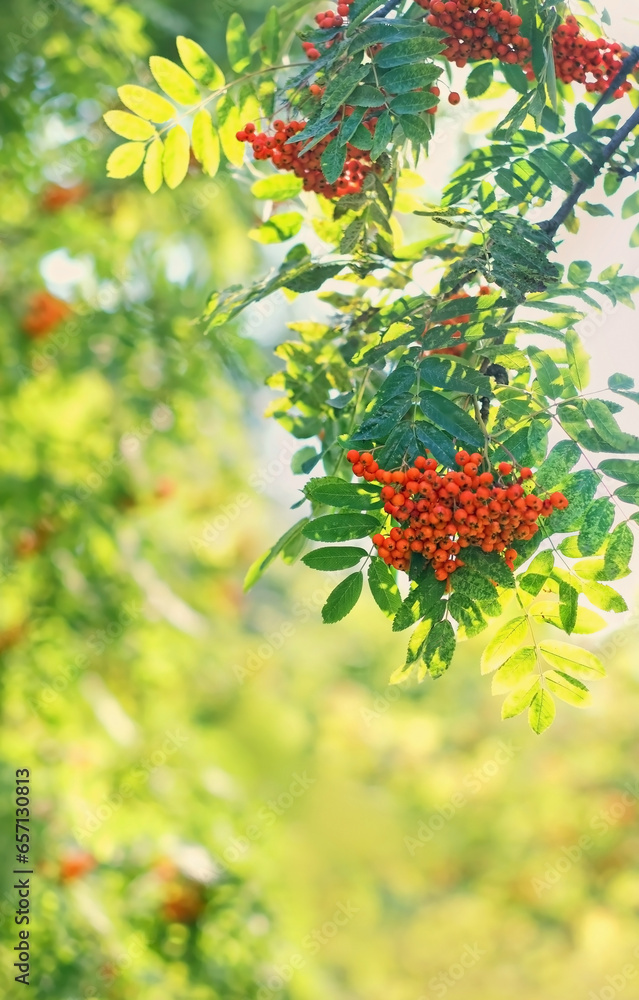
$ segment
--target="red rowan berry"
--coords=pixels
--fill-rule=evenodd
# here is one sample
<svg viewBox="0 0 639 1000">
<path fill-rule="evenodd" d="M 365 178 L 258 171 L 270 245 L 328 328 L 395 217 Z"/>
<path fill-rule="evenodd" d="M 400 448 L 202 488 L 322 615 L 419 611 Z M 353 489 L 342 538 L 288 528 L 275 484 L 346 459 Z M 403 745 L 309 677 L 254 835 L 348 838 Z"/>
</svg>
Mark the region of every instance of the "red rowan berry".
<svg viewBox="0 0 639 1000">
<path fill-rule="evenodd" d="M 448 101 L 451 105 L 455 106 L 459 104 L 461 99 L 459 93 L 452 91 L 448 97 Z"/>
</svg>

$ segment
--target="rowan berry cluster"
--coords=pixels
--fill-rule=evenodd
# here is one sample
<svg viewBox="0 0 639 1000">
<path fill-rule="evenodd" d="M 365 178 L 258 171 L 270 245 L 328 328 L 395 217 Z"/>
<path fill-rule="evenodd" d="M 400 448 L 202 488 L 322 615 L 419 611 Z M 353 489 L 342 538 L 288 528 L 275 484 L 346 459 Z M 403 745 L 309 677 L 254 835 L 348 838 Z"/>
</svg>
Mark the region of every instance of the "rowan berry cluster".
<svg viewBox="0 0 639 1000">
<path fill-rule="evenodd" d="M 45 336 L 71 314 L 71 309 L 65 302 L 52 295 L 47 290 L 36 292 L 30 299 L 28 311 L 22 320 L 22 329 L 29 336 L 35 338 Z"/>
<path fill-rule="evenodd" d="M 342 26 L 344 18 L 348 16 L 350 6 L 355 0 L 339 0 L 336 13 L 331 11 L 321 12 L 315 16 L 315 21 L 321 29 L 330 30 L 334 28 Z"/>
<path fill-rule="evenodd" d="M 556 72 L 559 79 L 566 84 L 577 82 L 585 85 L 588 92 L 603 93 L 621 68 L 622 61 L 629 55 L 618 42 L 612 43 L 602 38 L 587 40 L 581 33 L 576 18 L 571 15 L 555 30 L 553 38 L 553 48 Z M 615 98 L 620 98 L 626 92 L 632 89 L 631 85 L 626 79 L 615 92 Z"/>
<path fill-rule="evenodd" d="M 429 11 L 427 24 L 449 31 L 443 56 L 462 68 L 470 61 L 498 58 L 502 62 L 523 66 L 530 79 L 535 78 L 530 63 L 532 47 L 530 40 L 518 33 L 522 23 L 522 17 L 505 10 L 503 4 L 497 0 L 417 0 L 418 5 Z"/>
<path fill-rule="evenodd" d="M 332 185 L 325 180 L 321 167 L 321 154 L 337 132 L 337 127 L 311 150 L 302 153 L 304 141 L 289 142 L 297 133 L 302 131 L 306 123 L 302 121 L 285 122 L 278 119 L 271 124 L 275 132 L 270 136 L 265 132 L 257 133 L 255 125 L 249 122 L 236 135 L 239 141 L 250 143 L 253 149 L 253 155 L 256 160 L 270 159 L 277 169 L 291 171 L 303 180 L 305 190 L 319 193 L 330 199 L 361 191 L 365 177 L 373 168 L 368 153 L 348 143 L 346 161 L 342 173 Z M 370 117 L 362 123 L 372 134 L 377 123 L 377 117 Z M 346 113 L 352 113 L 352 108 L 345 108 Z"/>
<path fill-rule="evenodd" d="M 380 468 L 371 453 L 352 450 L 346 454 L 355 475 L 382 484 L 380 494 L 386 513 L 398 524 L 372 537 L 380 558 L 398 570 L 409 571 L 412 553 L 420 553 L 430 563 L 438 580 L 447 580 L 464 562 L 459 557 L 461 550 L 470 546 L 480 547 L 485 553 L 502 552 L 506 563 L 512 570 L 517 553 L 510 545 L 515 540 L 530 540 L 539 529 L 538 518 L 549 516 L 555 508 L 565 509 L 569 502 L 561 492 L 555 492 L 545 499 L 525 490 L 524 484 L 532 478 L 532 469 L 522 467 L 517 475 L 511 463 L 501 462 L 494 472 L 479 472 L 483 459 L 479 453 L 458 452 L 455 460 L 460 469 L 444 471 L 433 458 L 419 456 L 406 471 L 387 471 Z"/>
<path fill-rule="evenodd" d="M 464 342 L 448 347 L 432 349 L 424 353 L 431 355 L 450 355 L 460 357 L 463 353 L 468 345 Z M 436 325 L 453 326 L 470 322 L 470 314 L 464 314 L 456 317 L 443 320 Z M 446 301 L 466 298 L 470 297 L 468 292 L 462 290 L 452 294 L 447 297 Z M 483 296 L 492 294 L 492 289 L 487 285 L 481 285 L 478 292 L 479 296 Z M 460 339 L 462 336 L 462 331 L 458 330 L 451 334 L 453 339 Z M 426 337 L 432 325 L 427 323 L 421 338 Z"/>
</svg>

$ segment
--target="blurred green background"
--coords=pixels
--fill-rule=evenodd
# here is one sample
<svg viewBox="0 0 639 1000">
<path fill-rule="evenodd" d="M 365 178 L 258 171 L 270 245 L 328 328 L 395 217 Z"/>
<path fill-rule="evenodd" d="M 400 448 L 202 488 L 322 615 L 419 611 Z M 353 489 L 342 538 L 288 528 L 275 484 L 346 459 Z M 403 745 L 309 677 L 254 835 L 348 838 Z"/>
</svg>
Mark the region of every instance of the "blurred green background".
<svg viewBox="0 0 639 1000">
<path fill-rule="evenodd" d="M 348 620 L 330 629 L 319 624 L 319 609 L 334 582 L 305 569 L 278 566 L 246 597 L 241 582 L 249 563 L 289 524 L 300 481 L 285 470 L 296 446 L 265 426 L 262 379 L 273 363 L 268 347 L 284 334 L 282 308 L 248 315 L 246 329 L 204 338 L 196 321 L 210 289 L 245 279 L 268 263 L 246 234 L 254 220 L 248 176 L 190 177 L 178 192 L 148 196 L 139 180 L 106 182 L 103 164 L 115 141 L 100 120 L 122 82 L 147 82 L 149 53 L 174 55 L 174 34 L 193 36 L 223 63 L 224 25 L 233 3 L 139 0 L 133 5 L 105 0 L 5 0 L 0 17 L 0 238 L 1 420 L 0 665 L 2 673 L 0 987 L 8 999 L 24 995 L 15 971 L 14 770 L 30 768 L 32 792 L 31 996 L 59 1000 L 278 1000 L 422 1000 L 449 994 L 458 1000 L 639 996 L 639 924 L 636 615 L 596 646 L 611 672 L 587 713 L 567 709 L 541 740 L 519 719 L 505 725 L 477 666 L 483 638 L 464 646 L 448 677 L 436 684 L 388 689 L 387 678 L 403 656 L 403 643 L 365 600 Z M 254 27 L 267 3 L 242 1 L 237 7 Z"/>
</svg>

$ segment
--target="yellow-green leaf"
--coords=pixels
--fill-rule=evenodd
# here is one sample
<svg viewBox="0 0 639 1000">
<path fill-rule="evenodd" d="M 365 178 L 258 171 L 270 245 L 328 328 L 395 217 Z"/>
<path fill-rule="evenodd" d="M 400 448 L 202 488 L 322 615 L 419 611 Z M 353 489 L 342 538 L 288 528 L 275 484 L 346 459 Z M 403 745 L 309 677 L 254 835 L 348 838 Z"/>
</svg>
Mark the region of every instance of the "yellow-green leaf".
<svg viewBox="0 0 639 1000">
<path fill-rule="evenodd" d="M 151 56 L 149 60 L 150 69 L 154 78 L 162 90 L 172 99 L 184 105 L 198 104 L 201 99 L 200 91 L 189 74 L 176 64 L 170 60 L 160 56 Z"/>
<path fill-rule="evenodd" d="M 294 197 L 302 191 L 303 187 L 303 180 L 291 174 L 277 174 L 263 178 L 255 182 L 250 189 L 254 197 L 264 200 L 284 201 Z"/>
<path fill-rule="evenodd" d="M 118 94 L 122 103 L 132 111 L 147 120 L 159 123 L 167 121 L 175 116 L 176 111 L 173 105 L 163 97 L 145 88 L 135 85 L 125 85 L 118 88 Z"/>
<path fill-rule="evenodd" d="M 525 684 L 529 687 L 532 682 L 531 674 L 535 671 L 537 660 L 536 652 L 534 646 L 526 646 L 513 653 L 493 675 L 491 690 L 493 695 L 504 694 Z"/>
<path fill-rule="evenodd" d="M 594 653 L 570 643 L 543 640 L 539 647 L 544 658 L 552 667 L 581 677 L 605 676 L 605 670 L 601 661 Z"/>
<path fill-rule="evenodd" d="M 245 145 L 236 138 L 236 133 L 240 128 L 239 112 L 231 97 L 227 94 L 221 98 L 216 107 L 219 135 L 224 153 L 227 158 L 233 165 L 240 166 L 243 164 Z"/>
<path fill-rule="evenodd" d="M 250 62 L 250 55 L 248 35 L 243 19 L 238 13 L 235 12 L 230 16 L 227 28 L 226 38 L 229 61 L 233 69 L 238 73 L 244 71 L 248 66 Z"/>
<path fill-rule="evenodd" d="M 540 689 L 540 679 L 538 678 L 528 687 L 524 686 L 513 691 L 506 697 L 502 705 L 501 716 L 503 720 L 515 717 L 523 712 L 530 704 L 533 698 Z"/>
<path fill-rule="evenodd" d="M 520 645 L 525 637 L 527 629 L 527 620 L 523 615 L 509 621 L 500 629 L 487 645 L 481 657 L 481 670 L 482 674 L 490 673 L 502 664 Z"/>
<path fill-rule="evenodd" d="M 193 123 L 191 140 L 195 157 L 202 166 L 204 173 L 212 177 L 217 173 L 220 161 L 220 141 L 209 112 L 202 108 L 195 116 Z"/>
<path fill-rule="evenodd" d="M 144 159 L 145 149 L 145 144 L 141 142 L 127 142 L 115 148 L 108 158 L 106 166 L 108 177 L 121 179 L 132 175 L 139 167 Z"/>
<path fill-rule="evenodd" d="M 296 212 L 275 214 L 259 228 L 249 230 L 248 236 L 255 241 L 264 244 L 272 244 L 282 242 L 291 238 L 299 232 L 303 223 L 303 216 Z"/>
<path fill-rule="evenodd" d="M 225 76 L 220 68 L 197 42 L 180 35 L 176 40 L 177 47 L 180 58 L 185 68 L 191 76 L 210 89 L 215 90 L 225 86 Z"/>
<path fill-rule="evenodd" d="M 579 607 L 573 632 L 579 634 L 590 634 L 598 631 L 605 627 L 605 620 L 595 612 L 587 608 Z M 537 602 L 531 610 L 533 617 L 537 622 L 551 624 L 558 628 L 563 630 L 560 616 L 558 603 L 547 601 Z"/>
<path fill-rule="evenodd" d="M 184 178 L 188 170 L 190 155 L 190 143 L 188 135 L 182 126 L 178 125 L 169 131 L 165 139 L 163 161 L 163 174 L 168 187 L 172 189 L 177 188 Z"/>
<path fill-rule="evenodd" d="M 585 707 L 591 703 L 592 697 L 590 692 L 587 687 L 580 682 L 559 671 L 550 671 L 545 674 L 545 680 L 550 691 L 565 702 L 576 707 Z"/>
<path fill-rule="evenodd" d="M 116 134 L 130 140 L 146 140 L 152 137 L 155 133 L 155 128 L 147 121 L 135 115 L 125 112 L 116 110 L 112 110 L 105 113 L 103 117 L 108 127 Z"/>
<path fill-rule="evenodd" d="M 528 716 L 529 724 L 535 733 L 540 734 L 546 730 L 551 725 L 554 720 L 556 712 L 554 701 L 549 692 L 542 690 L 538 690 L 535 694 L 531 703 Z"/>
<path fill-rule="evenodd" d="M 163 180 L 163 153 L 164 149 L 162 141 L 157 137 L 148 147 L 144 163 L 143 172 L 143 178 L 145 185 L 150 192 L 154 193 L 161 187 Z"/>
</svg>

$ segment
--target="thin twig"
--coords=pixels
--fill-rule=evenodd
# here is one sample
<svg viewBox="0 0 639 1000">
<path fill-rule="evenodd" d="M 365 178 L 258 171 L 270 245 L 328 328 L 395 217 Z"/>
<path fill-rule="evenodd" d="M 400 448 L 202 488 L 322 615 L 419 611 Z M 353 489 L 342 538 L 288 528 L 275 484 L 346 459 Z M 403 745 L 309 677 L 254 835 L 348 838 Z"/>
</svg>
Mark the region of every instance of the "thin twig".
<svg viewBox="0 0 639 1000">
<path fill-rule="evenodd" d="M 539 228 L 553 237 L 559 228 L 566 220 L 579 200 L 592 186 L 606 164 L 617 151 L 622 143 L 639 124 L 639 108 L 637 108 L 632 115 L 615 133 L 607 145 L 603 148 L 598 162 L 593 165 L 593 174 L 589 180 L 580 180 L 552 218 L 538 224 Z"/>
</svg>

